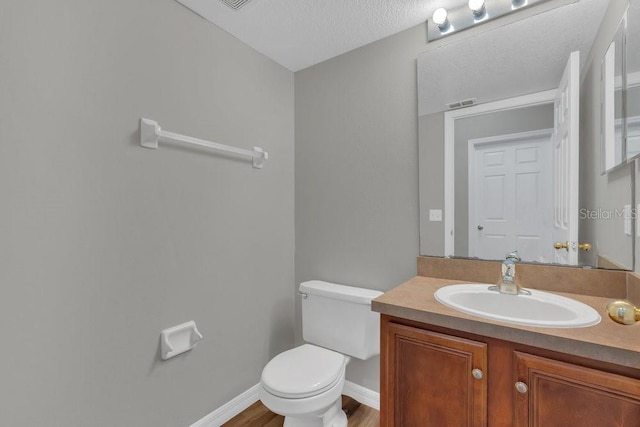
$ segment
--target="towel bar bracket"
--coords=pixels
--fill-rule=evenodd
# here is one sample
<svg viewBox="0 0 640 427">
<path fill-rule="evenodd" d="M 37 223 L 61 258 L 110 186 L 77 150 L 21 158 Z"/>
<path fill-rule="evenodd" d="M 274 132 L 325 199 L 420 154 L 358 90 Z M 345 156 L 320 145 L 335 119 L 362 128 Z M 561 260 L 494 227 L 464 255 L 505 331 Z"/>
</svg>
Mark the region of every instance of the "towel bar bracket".
<svg viewBox="0 0 640 427">
<path fill-rule="evenodd" d="M 159 136 L 161 129 L 157 122 L 149 119 L 142 118 L 140 121 L 140 126 L 141 146 L 147 148 L 154 149 L 158 149 L 158 142 Z"/>
</svg>

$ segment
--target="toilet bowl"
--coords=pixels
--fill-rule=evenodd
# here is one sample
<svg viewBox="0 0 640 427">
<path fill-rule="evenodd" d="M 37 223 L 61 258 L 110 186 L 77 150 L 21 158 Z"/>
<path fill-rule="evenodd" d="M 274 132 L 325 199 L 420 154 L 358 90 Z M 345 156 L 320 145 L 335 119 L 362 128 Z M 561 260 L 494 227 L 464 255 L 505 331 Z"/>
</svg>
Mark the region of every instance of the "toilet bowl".
<svg viewBox="0 0 640 427">
<path fill-rule="evenodd" d="M 278 355 L 265 366 L 261 379 L 260 400 L 273 412 L 285 416 L 285 427 L 292 427 L 302 426 L 309 427 L 346 427 L 347 419 L 341 408 L 341 397 L 345 379 L 345 369 L 350 358 L 334 351 L 308 344 L 305 344 Z"/>
<path fill-rule="evenodd" d="M 301 283 L 299 290 L 302 296 L 302 315 L 303 337 L 308 343 L 279 354 L 268 363 L 263 370 L 260 383 L 260 399 L 269 410 L 285 417 L 284 427 L 347 427 L 347 417 L 343 410 L 341 397 L 345 381 L 345 371 L 351 356 L 364 360 L 379 353 L 379 315 L 371 311 L 371 300 L 382 294 L 381 292 L 318 281 Z"/>
</svg>

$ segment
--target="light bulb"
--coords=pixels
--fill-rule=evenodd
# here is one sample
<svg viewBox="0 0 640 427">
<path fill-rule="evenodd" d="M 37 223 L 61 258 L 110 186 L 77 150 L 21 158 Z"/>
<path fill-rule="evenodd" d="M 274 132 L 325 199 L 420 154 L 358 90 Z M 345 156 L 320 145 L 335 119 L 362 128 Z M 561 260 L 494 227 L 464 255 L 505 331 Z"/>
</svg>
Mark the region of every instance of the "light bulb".
<svg viewBox="0 0 640 427">
<path fill-rule="evenodd" d="M 441 31 L 444 31 L 449 27 L 448 14 L 447 10 L 443 8 L 438 8 L 433 14 L 432 19 L 433 21 L 438 27 Z"/>
<path fill-rule="evenodd" d="M 473 14 L 477 19 L 485 14 L 485 4 L 484 0 L 469 0 L 468 2 L 468 6 L 471 10 Z"/>
</svg>

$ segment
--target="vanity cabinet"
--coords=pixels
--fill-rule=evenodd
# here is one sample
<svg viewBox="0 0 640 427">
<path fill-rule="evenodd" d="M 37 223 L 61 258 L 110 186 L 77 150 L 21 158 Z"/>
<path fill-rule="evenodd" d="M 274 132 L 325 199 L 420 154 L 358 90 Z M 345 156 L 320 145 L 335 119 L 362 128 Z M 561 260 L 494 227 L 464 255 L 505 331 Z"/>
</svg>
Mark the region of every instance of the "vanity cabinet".
<svg viewBox="0 0 640 427">
<path fill-rule="evenodd" d="M 514 352 L 517 367 L 516 396 L 515 406 L 517 426 L 567 426 L 571 425 L 586 426 L 640 426 L 640 381 L 636 379 L 519 352 Z"/>
<path fill-rule="evenodd" d="M 486 424 L 486 399 L 487 387 L 483 377 L 487 367 L 487 345 L 481 342 L 455 337 L 399 324 L 390 323 L 386 329 L 388 344 L 385 363 L 393 371 L 389 373 L 388 391 L 392 397 L 388 426 L 480 426 Z"/>
<path fill-rule="evenodd" d="M 383 315 L 381 322 L 381 427 L 473 426 L 509 427 L 518 426 L 614 426 L 627 427 L 640 426 L 640 369 L 625 368 L 499 340 L 444 329 Z"/>
</svg>

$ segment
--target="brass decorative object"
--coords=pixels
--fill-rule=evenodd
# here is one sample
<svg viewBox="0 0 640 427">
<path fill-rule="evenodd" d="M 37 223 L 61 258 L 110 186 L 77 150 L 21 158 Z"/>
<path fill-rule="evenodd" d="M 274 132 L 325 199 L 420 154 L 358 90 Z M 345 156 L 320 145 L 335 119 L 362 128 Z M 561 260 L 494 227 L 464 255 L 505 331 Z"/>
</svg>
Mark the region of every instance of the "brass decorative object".
<svg viewBox="0 0 640 427">
<path fill-rule="evenodd" d="M 609 303 L 606 307 L 606 309 L 610 318 L 615 321 L 622 324 L 629 325 L 633 324 L 638 321 L 640 321 L 640 310 L 632 304 L 626 301 L 619 300 Z"/>
</svg>

